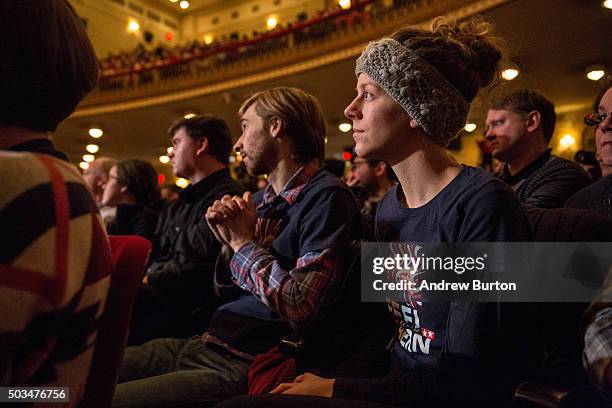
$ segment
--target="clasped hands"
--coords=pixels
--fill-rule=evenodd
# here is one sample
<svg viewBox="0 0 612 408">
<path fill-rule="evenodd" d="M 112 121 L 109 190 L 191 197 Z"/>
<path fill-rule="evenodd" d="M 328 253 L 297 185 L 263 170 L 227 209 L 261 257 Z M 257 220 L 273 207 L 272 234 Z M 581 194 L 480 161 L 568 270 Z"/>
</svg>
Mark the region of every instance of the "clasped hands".
<svg viewBox="0 0 612 408">
<path fill-rule="evenodd" d="M 255 231 L 256 217 L 255 207 L 252 200 L 252 194 L 249 192 L 245 192 L 242 197 L 226 195 L 220 200 L 216 200 L 208 209 L 205 215 L 206 220 L 211 230 L 215 236 L 221 243 L 229 245 L 235 252 L 247 242 L 253 240 Z"/>
</svg>

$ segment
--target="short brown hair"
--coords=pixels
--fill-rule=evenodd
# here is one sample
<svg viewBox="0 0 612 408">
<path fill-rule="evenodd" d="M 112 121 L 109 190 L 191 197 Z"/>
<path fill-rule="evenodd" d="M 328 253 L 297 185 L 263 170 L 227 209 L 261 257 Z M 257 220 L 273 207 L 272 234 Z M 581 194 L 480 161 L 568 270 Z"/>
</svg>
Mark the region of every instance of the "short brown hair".
<svg viewBox="0 0 612 408">
<path fill-rule="evenodd" d="M 83 97 L 96 86 L 98 71 L 98 61 L 83 24 L 70 4 L 65 0 L 1 0 L 0 5 L 0 34 L 3 44 L 0 48 L 0 118 L 0 124 L 7 126 L 16 126 L 36 131 L 54 131 L 59 123 L 71 114 Z"/>
<path fill-rule="evenodd" d="M 267 122 L 276 117 L 282 119 L 284 131 L 294 144 L 294 157 L 298 162 L 306 163 L 314 159 L 320 164 L 324 163 L 326 124 L 320 104 L 315 97 L 297 88 L 287 87 L 276 87 L 256 93 L 246 100 L 239 109 L 238 113 L 242 116 L 251 105 L 255 104 L 255 112 Z"/>
<path fill-rule="evenodd" d="M 556 116 L 554 104 L 544 96 L 535 90 L 529 89 L 521 89 L 501 97 L 494 101 L 489 109 L 498 110 L 507 110 L 519 114 L 525 115 L 533 111 L 538 111 L 541 115 L 541 127 L 547 144 L 549 143 L 553 135 L 556 122 Z"/>
<path fill-rule="evenodd" d="M 224 119 L 211 115 L 204 114 L 189 118 L 182 118 L 174 122 L 167 131 L 171 138 L 179 129 L 184 127 L 188 136 L 195 140 L 203 138 L 207 138 L 208 142 L 208 154 L 213 157 L 222 164 L 227 165 L 232 147 L 232 139 L 227 125 Z"/>
</svg>

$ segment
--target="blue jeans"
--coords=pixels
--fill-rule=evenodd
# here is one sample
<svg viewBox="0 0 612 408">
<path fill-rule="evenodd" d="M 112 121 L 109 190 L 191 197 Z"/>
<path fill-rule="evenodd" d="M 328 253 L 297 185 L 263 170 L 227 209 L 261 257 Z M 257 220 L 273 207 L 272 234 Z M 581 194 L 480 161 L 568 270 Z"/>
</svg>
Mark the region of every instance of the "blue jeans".
<svg viewBox="0 0 612 408">
<path fill-rule="evenodd" d="M 247 392 L 247 374 L 250 363 L 242 359 L 211 349 L 197 336 L 190 339 L 180 339 L 166 338 L 154 340 L 137 347 L 128 347 L 125 352 L 123 364 L 119 372 L 119 378 L 113 401 L 112 407 L 162 407 L 216 401 Z"/>
</svg>

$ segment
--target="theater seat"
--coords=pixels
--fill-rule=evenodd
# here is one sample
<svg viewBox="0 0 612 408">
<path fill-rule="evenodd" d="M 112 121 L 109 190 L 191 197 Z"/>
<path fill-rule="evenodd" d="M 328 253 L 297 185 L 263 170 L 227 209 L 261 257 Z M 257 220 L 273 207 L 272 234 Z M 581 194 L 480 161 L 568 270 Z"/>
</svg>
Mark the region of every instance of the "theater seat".
<svg viewBox="0 0 612 408">
<path fill-rule="evenodd" d="M 84 408 L 110 407 L 116 383 L 118 370 L 122 360 L 128 334 L 134 300 L 142 279 L 152 246 L 148 240 L 138 236 L 109 236 L 113 266 L 110 286 L 104 313 L 100 321 L 100 326 L 86 390 L 80 406 Z"/>
</svg>

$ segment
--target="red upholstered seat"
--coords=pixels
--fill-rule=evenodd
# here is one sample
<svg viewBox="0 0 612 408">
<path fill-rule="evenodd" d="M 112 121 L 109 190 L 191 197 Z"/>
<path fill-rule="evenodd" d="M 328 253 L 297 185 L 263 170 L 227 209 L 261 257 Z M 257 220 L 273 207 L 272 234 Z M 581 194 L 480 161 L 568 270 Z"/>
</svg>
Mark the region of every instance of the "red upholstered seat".
<svg viewBox="0 0 612 408">
<path fill-rule="evenodd" d="M 100 322 L 100 326 L 85 395 L 81 402 L 80 406 L 89 408 L 104 407 L 110 407 L 117 379 L 117 373 L 121 363 L 127 339 L 134 300 L 147 264 L 152 245 L 148 240 L 138 236 L 109 236 L 113 266 L 113 270 L 105 310 Z"/>
</svg>

